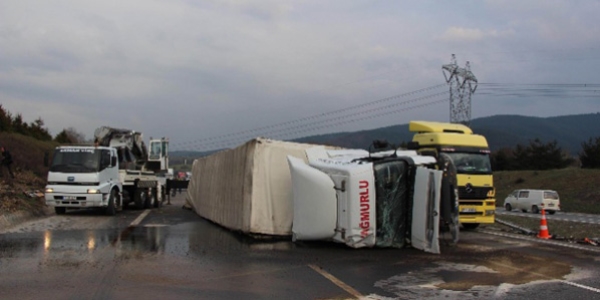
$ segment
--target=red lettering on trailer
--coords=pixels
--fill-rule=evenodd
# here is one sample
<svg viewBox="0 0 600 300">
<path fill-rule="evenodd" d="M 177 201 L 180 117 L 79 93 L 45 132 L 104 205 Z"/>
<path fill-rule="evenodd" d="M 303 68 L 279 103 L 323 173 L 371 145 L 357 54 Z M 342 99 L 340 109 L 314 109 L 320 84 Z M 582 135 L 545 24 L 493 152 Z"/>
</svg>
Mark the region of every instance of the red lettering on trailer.
<svg viewBox="0 0 600 300">
<path fill-rule="evenodd" d="M 360 214 L 361 218 L 360 221 L 359 226 L 362 230 L 361 231 L 361 237 L 365 238 L 369 234 L 370 222 L 370 214 L 369 191 L 369 182 L 365 180 L 361 180 L 359 182 Z"/>
</svg>

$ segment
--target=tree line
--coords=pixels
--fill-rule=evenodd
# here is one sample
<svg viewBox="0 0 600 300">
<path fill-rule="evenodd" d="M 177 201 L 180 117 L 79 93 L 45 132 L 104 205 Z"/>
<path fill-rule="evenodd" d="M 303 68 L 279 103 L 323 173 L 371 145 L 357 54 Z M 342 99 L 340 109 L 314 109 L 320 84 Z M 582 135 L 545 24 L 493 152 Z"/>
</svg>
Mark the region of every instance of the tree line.
<svg viewBox="0 0 600 300">
<path fill-rule="evenodd" d="M 600 168 L 600 137 L 595 137 L 581 143 L 582 149 L 578 156 L 572 156 L 560 147 L 558 145 L 556 140 L 544 143 L 538 139 L 531 140 L 528 145 L 523 145 L 519 144 L 512 148 L 503 148 L 492 153 L 491 156 L 492 170 L 497 171 L 520 170 L 542 170 L 559 169 L 574 165 L 583 168 Z"/>
<path fill-rule="evenodd" d="M 23 120 L 22 114 L 19 113 L 14 115 L 8 111 L 0 104 L 0 132 L 17 133 L 22 135 L 31 137 L 37 140 L 44 141 L 55 141 L 62 144 L 72 144 L 85 142 L 85 138 L 84 135 L 78 132 L 73 128 L 64 129 L 53 138 L 48 129 L 44 127 L 44 122 L 40 116 L 32 122 L 28 123 Z"/>
</svg>

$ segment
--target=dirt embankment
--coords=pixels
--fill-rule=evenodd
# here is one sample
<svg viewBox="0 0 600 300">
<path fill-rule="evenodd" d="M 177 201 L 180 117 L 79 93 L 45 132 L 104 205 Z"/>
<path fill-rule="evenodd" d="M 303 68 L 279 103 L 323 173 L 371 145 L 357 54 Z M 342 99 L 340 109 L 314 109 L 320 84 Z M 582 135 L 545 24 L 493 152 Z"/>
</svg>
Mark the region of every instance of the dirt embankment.
<svg viewBox="0 0 600 300">
<path fill-rule="evenodd" d="M 24 211 L 30 212 L 34 214 L 39 214 L 43 213 L 46 207 L 43 197 L 44 196 L 43 191 L 45 184 L 45 180 L 28 171 L 14 170 L 15 176 L 13 180 L 4 168 L 0 174 L 4 175 L 0 179 L 0 215 L 4 215 Z"/>
</svg>

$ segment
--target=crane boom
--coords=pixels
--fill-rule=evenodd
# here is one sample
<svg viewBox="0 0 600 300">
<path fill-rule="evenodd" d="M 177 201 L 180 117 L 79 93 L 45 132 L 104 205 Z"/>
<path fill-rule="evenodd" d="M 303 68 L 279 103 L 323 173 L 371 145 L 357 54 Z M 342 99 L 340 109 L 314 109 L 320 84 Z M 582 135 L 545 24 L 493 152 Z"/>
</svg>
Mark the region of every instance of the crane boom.
<svg viewBox="0 0 600 300">
<path fill-rule="evenodd" d="M 148 151 L 143 140 L 143 136 L 141 132 L 137 132 L 129 129 L 120 129 L 107 126 L 103 126 L 98 128 L 97 128 L 94 135 L 95 139 L 99 146 L 113 147 L 118 149 L 119 160 L 122 162 L 134 163 L 136 169 L 143 169 L 148 159 Z"/>
</svg>

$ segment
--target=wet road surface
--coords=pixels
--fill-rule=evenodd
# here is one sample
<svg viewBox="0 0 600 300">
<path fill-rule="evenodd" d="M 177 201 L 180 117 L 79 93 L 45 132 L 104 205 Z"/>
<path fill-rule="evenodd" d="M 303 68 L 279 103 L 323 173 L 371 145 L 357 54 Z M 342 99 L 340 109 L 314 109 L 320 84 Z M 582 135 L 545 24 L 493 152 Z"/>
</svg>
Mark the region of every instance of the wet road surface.
<svg viewBox="0 0 600 300">
<path fill-rule="evenodd" d="M 593 224 L 600 225 L 600 215 L 596 214 L 575 213 L 559 211 L 554 214 L 545 214 L 547 220 L 566 221 L 572 222 Z M 524 217 L 528 218 L 541 219 L 541 213 L 535 214 L 528 212 L 522 212 L 518 210 L 507 211 L 503 208 L 499 207 L 495 210 L 497 215 L 506 215 Z"/>
<path fill-rule="evenodd" d="M 292 243 L 287 239 L 275 241 L 255 240 L 226 230 L 201 218 L 191 211 L 182 209 L 183 194 L 171 199 L 172 204 L 148 211 L 126 210 L 111 218 L 94 211 L 75 211 L 30 222 L 0 232 L 0 299 L 357 299 L 482 299 L 600 299 L 600 261 L 598 253 L 571 249 L 473 232 L 462 232 L 459 246 L 442 245 L 442 255 L 427 254 L 413 249 L 352 249 L 332 243 Z"/>
</svg>

